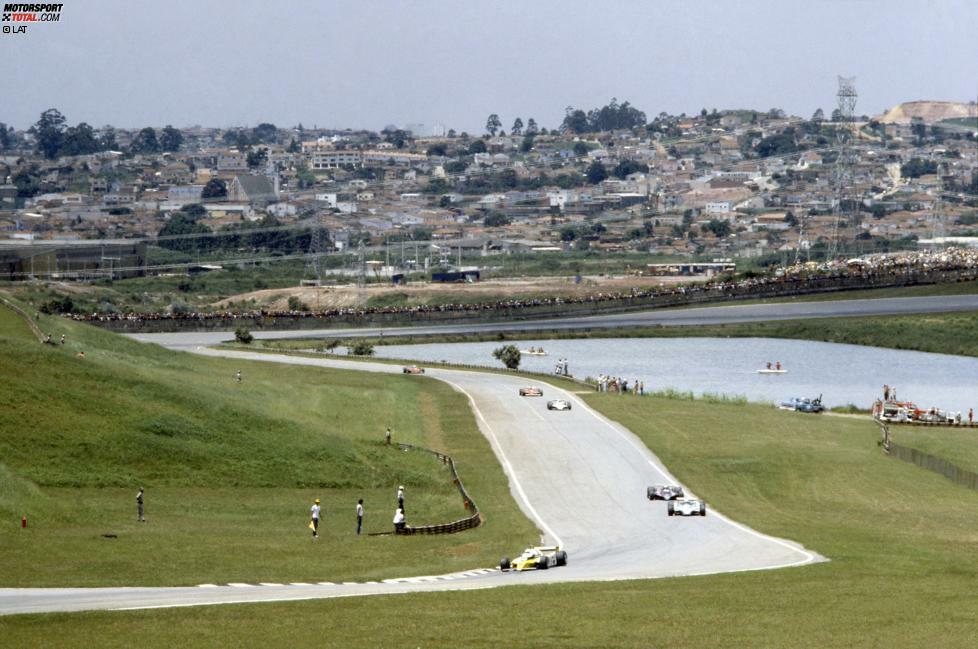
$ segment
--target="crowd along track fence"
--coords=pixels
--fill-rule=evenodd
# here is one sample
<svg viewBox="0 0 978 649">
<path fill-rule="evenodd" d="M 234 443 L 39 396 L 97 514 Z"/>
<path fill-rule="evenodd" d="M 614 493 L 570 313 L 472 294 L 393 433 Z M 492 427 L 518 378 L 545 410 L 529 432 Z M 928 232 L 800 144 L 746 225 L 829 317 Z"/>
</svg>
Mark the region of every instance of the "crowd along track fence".
<svg viewBox="0 0 978 649">
<path fill-rule="evenodd" d="M 746 300 L 781 298 L 875 288 L 889 288 L 976 280 L 978 269 L 969 268 L 960 270 L 930 270 L 800 278 L 786 278 L 755 284 L 687 287 L 656 294 L 595 297 L 579 301 L 557 300 L 543 304 L 506 302 L 455 309 L 354 310 L 326 315 L 313 312 L 216 314 L 199 313 L 164 316 L 156 314 L 130 314 L 87 316 L 75 316 L 90 324 L 114 331 L 147 333 L 189 331 L 232 331 L 239 327 L 255 330 L 307 329 L 374 326 L 383 327 L 424 324 L 454 324 L 466 322 L 492 322 L 597 315 L 673 307 L 694 306 Z"/>
</svg>

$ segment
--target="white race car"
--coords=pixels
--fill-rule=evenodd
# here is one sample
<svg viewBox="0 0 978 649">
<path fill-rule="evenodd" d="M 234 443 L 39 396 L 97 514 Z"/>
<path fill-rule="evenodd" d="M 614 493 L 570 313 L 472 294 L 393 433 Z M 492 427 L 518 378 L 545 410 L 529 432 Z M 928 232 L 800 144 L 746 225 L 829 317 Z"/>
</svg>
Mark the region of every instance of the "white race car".
<svg viewBox="0 0 978 649">
<path fill-rule="evenodd" d="M 706 505 L 704 501 L 693 499 L 684 499 L 667 501 L 667 512 L 669 516 L 706 516 Z"/>
<path fill-rule="evenodd" d="M 547 402 L 547 406 L 548 410 L 571 410 L 571 404 L 569 401 L 561 399 L 556 399 Z"/>
</svg>

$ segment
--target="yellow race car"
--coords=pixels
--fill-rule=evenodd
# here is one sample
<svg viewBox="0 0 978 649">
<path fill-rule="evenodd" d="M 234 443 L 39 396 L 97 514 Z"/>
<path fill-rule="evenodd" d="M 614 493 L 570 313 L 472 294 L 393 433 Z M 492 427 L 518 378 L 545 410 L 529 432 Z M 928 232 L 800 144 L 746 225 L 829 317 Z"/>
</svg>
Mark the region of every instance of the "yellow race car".
<svg viewBox="0 0 978 649">
<path fill-rule="evenodd" d="M 503 558 L 500 563 L 500 570 L 504 571 L 511 570 L 520 571 L 536 569 L 547 569 L 551 567 L 567 565 L 567 553 L 556 546 L 528 547 L 517 559 Z"/>
</svg>

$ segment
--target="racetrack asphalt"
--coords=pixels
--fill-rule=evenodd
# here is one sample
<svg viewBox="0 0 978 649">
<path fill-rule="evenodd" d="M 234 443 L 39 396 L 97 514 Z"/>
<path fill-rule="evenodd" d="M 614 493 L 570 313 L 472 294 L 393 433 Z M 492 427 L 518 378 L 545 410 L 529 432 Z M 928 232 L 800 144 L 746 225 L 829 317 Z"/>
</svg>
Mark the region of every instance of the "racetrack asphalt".
<svg viewBox="0 0 978 649">
<path fill-rule="evenodd" d="M 690 308 L 675 308 L 578 317 L 439 325 L 423 325 L 404 327 L 368 327 L 360 328 L 271 331 L 252 330 L 255 337 L 268 339 L 289 338 L 343 338 L 388 335 L 409 335 L 483 333 L 534 331 L 608 329 L 632 327 L 708 325 L 795 319 L 892 315 L 978 310 L 978 295 L 956 295 L 804 302 L 745 304 Z M 229 332 L 200 332 L 192 333 L 132 334 L 133 338 L 177 348 L 190 348 L 216 344 L 230 338 Z"/>
<path fill-rule="evenodd" d="M 497 374 L 431 368 L 426 376 L 445 381 L 468 396 L 481 430 L 489 440 L 509 480 L 514 498 L 542 532 L 543 542 L 559 544 L 570 555 L 567 567 L 518 573 L 483 566 L 464 572 L 363 583 L 241 584 L 203 584 L 197 587 L 113 588 L 48 588 L 0 589 L 0 614 L 107 609 L 138 609 L 474 589 L 527 584 L 657 578 L 794 567 L 825 559 L 797 544 L 758 533 L 709 508 L 706 517 L 668 517 L 665 502 L 646 500 L 646 486 L 657 483 L 678 483 L 647 447 L 631 432 L 587 407 L 576 395 L 538 380 L 532 383 L 543 387 L 544 397 L 520 397 L 517 392 L 529 380 Z M 162 340 L 174 348 L 234 358 L 401 374 L 400 366 L 203 348 L 198 334 L 165 334 L 155 337 L 140 335 L 141 340 Z M 546 400 L 564 398 L 574 405 L 571 411 L 547 411 Z M 523 548 L 513 547 L 514 556 Z"/>
</svg>

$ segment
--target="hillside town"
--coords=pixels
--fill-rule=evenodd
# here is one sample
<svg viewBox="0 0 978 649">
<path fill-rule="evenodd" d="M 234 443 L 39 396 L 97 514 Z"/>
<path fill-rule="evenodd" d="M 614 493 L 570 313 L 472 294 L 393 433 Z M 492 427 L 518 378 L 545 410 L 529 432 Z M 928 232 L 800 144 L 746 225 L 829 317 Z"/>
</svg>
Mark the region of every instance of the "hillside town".
<svg viewBox="0 0 978 649">
<path fill-rule="evenodd" d="M 805 259 L 970 244 L 978 219 L 978 148 L 975 104 L 924 102 L 903 104 L 878 117 L 816 113 L 805 119 L 779 111 L 706 110 L 694 115 L 647 115 L 634 107 L 615 101 L 587 112 L 568 108 L 564 121 L 551 130 L 516 116 L 510 126 L 491 114 L 481 134 L 415 124 L 375 132 L 261 125 L 248 128 L 144 128 L 131 130 L 72 125 L 58 110 L 47 110 L 29 130 L 15 130 L 0 123 L 0 270 L 6 280 L 45 275 L 72 278 L 153 273 L 143 242 L 200 259 L 241 258 L 263 251 L 283 255 L 322 255 L 354 248 L 401 245 L 400 267 L 421 263 L 416 253 L 407 261 L 402 247 L 424 245 L 424 260 L 452 267 L 465 258 L 518 252 L 637 252 L 664 258 L 771 258 L 786 263 Z"/>
</svg>

